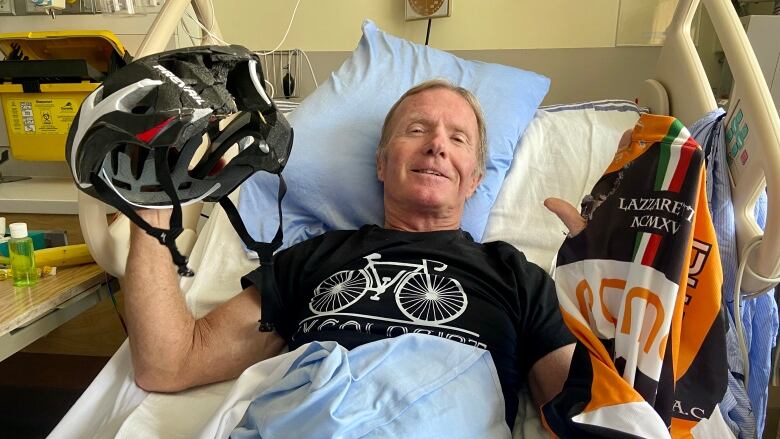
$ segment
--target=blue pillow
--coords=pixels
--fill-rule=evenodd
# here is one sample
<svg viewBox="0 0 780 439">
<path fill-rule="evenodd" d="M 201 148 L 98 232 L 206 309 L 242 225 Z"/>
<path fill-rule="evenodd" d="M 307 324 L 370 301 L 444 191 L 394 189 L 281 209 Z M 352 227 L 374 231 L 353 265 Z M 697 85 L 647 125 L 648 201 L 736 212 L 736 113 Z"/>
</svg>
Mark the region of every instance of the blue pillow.
<svg viewBox="0 0 780 439">
<path fill-rule="evenodd" d="M 288 118 L 295 135 L 291 155 L 283 174 L 289 190 L 283 202 L 284 226 L 284 247 L 331 230 L 359 228 L 363 224 L 384 224 L 382 187 L 376 176 L 375 153 L 385 115 L 394 102 L 409 88 L 427 79 L 444 78 L 473 92 L 479 100 L 485 114 L 489 155 L 485 177 L 473 196 L 466 203 L 462 225 L 477 241 L 481 240 L 488 216 L 513 157 L 516 145 L 549 88 L 549 79 L 538 74 L 496 64 L 464 60 L 446 52 L 406 41 L 379 30 L 373 22 L 366 20 L 362 26 L 363 35 L 356 50 L 332 76 L 304 101 Z M 243 184 L 239 197 L 239 210 L 249 231 L 255 239 L 270 241 L 277 229 L 276 209 L 277 177 L 266 173 L 258 173 Z"/>
</svg>

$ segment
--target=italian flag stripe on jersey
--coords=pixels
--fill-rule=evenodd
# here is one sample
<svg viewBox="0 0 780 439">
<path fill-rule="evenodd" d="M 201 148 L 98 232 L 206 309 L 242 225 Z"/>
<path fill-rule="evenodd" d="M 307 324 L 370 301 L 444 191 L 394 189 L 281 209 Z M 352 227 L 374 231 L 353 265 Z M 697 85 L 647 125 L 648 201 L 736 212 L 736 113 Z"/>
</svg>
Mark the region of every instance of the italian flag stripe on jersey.
<svg viewBox="0 0 780 439">
<path fill-rule="evenodd" d="M 661 235 L 652 233 L 641 232 L 636 234 L 633 256 L 632 260 L 636 263 L 640 263 L 647 266 L 652 266 L 661 240 Z"/>
<path fill-rule="evenodd" d="M 691 157 L 696 146 L 695 141 L 691 138 L 690 134 L 680 121 L 675 119 L 670 125 L 668 130 L 661 143 L 660 148 L 661 148 L 658 166 L 656 173 L 654 189 L 657 191 L 668 191 L 679 192 L 689 165 Z"/>
<path fill-rule="evenodd" d="M 696 148 L 696 143 L 689 135 L 683 144 L 679 149 L 679 153 L 680 159 L 678 165 L 675 170 L 673 177 L 670 183 L 669 190 L 675 192 L 679 192 L 681 188 L 690 163 L 691 158 Z"/>
</svg>

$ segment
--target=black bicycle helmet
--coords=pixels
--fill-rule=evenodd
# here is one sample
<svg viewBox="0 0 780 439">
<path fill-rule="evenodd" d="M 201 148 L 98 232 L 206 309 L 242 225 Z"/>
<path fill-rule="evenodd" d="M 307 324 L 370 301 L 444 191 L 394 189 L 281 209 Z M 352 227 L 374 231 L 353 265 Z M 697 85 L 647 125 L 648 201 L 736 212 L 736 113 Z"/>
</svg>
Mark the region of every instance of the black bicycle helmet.
<svg viewBox="0 0 780 439">
<path fill-rule="evenodd" d="M 181 232 L 181 206 L 198 201 L 219 201 L 239 234 L 248 247 L 258 252 L 262 263 L 270 264 L 271 253 L 281 244 L 281 228 L 271 244 L 254 242 L 248 234 L 235 208 L 227 196 L 256 171 L 266 171 L 280 176 L 279 204 L 284 194 L 285 186 L 280 174 L 288 159 L 293 139 L 292 129 L 265 92 L 263 71 L 257 55 L 240 45 L 194 47 L 174 50 L 140 58 L 111 74 L 101 86 L 85 98 L 71 126 L 67 140 L 66 158 L 76 184 L 80 190 L 113 206 L 169 248 L 181 275 L 192 275 L 186 260 L 175 247 L 175 239 Z M 135 208 L 173 208 L 170 230 L 153 228 L 135 213 Z M 239 152 L 227 154 L 235 144 Z"/>
</svg>

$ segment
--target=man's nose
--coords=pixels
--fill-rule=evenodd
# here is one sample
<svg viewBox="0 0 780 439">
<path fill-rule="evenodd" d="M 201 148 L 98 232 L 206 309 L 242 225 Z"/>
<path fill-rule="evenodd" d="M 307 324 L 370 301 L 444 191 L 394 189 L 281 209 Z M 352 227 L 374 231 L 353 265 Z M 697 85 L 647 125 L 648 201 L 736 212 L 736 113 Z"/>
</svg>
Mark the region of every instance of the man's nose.
<svg viewBox="0 0 780 439">
<path fill-rule="evenodd" d="M 447 147 L 447 134 L 444 130 L 439 128 L 432 131 L 431 136 L 426 151 L 427 154 L 445 156 L 447 153 L 446 145 Z"/>
</svg>

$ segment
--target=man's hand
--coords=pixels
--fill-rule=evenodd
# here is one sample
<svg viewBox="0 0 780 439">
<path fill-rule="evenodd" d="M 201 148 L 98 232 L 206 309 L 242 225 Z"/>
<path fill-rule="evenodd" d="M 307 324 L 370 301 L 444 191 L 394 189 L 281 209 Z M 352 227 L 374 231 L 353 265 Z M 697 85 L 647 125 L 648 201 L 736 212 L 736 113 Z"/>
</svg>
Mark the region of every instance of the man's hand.
<svg viewBox="0 0 780 439">
<path fill-rule="evenodd" d="M 552 212 L 557 215 L 567 228 L 569 232 L 569 236 L 575 236 L 581 232 L 586 226 L 587 222 L 579 213 L 576 208 L 566 201 L 558 198 L 547 198 L 544 202 L 545 207 Z"/>
<path fill-rule="evenodd" d="M 551 197 L 543 201 L 546 208 L 558 216 L 558 217 L 569 230 L 568 234 L 573 237 L 580 233 L 587 225 L 587 221 L 581 216 L 576 208 L 563 199 Z M 629 129 L 624 132 L 619 140 L 618 147 L 615 154 L 615 160 L 623 154 L 631 144 L 633 129 Z"/>
</svg>

